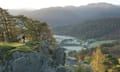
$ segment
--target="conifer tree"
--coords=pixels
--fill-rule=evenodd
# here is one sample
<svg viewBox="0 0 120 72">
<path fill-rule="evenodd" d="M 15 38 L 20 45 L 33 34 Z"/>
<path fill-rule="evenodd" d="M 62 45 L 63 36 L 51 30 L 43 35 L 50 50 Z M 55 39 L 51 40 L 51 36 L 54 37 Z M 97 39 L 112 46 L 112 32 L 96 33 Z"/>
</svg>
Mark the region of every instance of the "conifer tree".
<svg viewBox="0 0 120 72">
<path fill-rule="evenodd" d="M 103 53 L 102 53 L 100 48 L 97 48 L 95 52 L 93 52 L 92 61 L 91 60 L 91 65 L 93 72 L 105 72 L 105 67 L 103 63 L 104 63 L 105 57 Z"/>
</svg>

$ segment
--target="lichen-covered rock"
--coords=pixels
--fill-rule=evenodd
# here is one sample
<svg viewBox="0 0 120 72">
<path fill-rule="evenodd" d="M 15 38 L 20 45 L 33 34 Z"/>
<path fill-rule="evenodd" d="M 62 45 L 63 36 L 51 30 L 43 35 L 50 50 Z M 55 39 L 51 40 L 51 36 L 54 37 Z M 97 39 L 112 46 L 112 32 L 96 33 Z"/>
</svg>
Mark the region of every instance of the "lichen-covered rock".
<svg viewBox="0 0 120 72">
<path fill-rule="evenodd" d="M 49 53 L 46 52 L 48 51 L 44 51 L 44 48 L 42 51 L 38 51 L 37 53 L 37 51 L 27 52 L 18 52 L 20 51 L 13 52 L 9 59 L 4 60 L 2 63 L 1 65 L 0 63 L 0 72 L 70 72 L 65 68 L 63 67 L 61 68 L 57 66 L 63 66 L 65 62 L 65 56 L 64 49 L 60 48 L 58 48 L 54 50 L 54 52 L 49 54 Z"/>
<path fill-rule="evenodd" d="M 56 49 L 53 55 L 54 63 L 57 65 L 64 65 L 65 63 L 65 56 L 64 49 L 63 48 L 60 48 Z"/>
<path fill-rule="evenodd" d="M 9 63 L 11 67 L 11 69 L 7 69 L 8 71 L 6 72 L 55 72 L 55 70 L 51 65 L 51 61 L 46 57 L 42 54 L 37 52 L 29 53 L 25 53 L 17 52 L 13 54 L 13 58 L 10 62 L 9 60 L 10 63 Z"/>
<path fill-rule="evenodd" d="M 49 49 L 49 47 L 47 47 L 47 46 L 43 44 L 43 45 L 40 49 L 39 47 L 39 51 L 33 51 L 35 50 L 28 52 L 30 51 L 26 52 L 20 51 L 15 50 L 17 51 L 12 51 L 12 54 L 10 49 L 9 53 L 8 51 L 0 56 L 1 57 L 0 61 L 1 59 L 0 66 L 0 72 L 61 72 L 59 71 L 64 72 L 68 72 L 70 71 L 66 70 L 67 69 L 63 67 L 61 68 L 57 67 L 60 66 L 64 66 L 65 60 L 65 56 L 64 49 L 61 48 Z M 5 55 L 5 59 L 4 57 Z"/>
<path fill-rule="evenodd" d="M 71 70 L 64 67 L 65 66 L 61 66 L 57 68 L 56 72 L 71 72 Z"/>
<path fill-rule="evenodd" d="M 0 65 L 0 72 L 2 72 L 2 65 Z"/>
</svg>

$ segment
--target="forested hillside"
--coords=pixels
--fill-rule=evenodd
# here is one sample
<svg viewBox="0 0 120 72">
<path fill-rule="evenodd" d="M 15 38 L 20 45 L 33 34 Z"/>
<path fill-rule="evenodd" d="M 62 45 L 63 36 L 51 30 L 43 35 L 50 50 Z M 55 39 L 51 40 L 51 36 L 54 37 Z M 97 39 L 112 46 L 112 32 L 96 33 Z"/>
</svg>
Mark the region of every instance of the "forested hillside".
<svg viewBox="0 0 120 72">
<path fill-rule="evenodd" d="M 57 34 L 66 34 L 78 37 L 82 39 L 82 38 L 86 39 L 91 38 L 95 38 L 110 39 L 115 39 L 120 37 L 120 18 L 105 18 L 103 19 L 99 19 L 83 22 L 85 23 L 81 23 L 74 25 L 67 25 L 62 27 L 58 27 L 53 31 L 56 31 Z"/>
<path fill-rule="evenodd" d="M 116 17 L 120 17 L 120 6 L 118 5 L 114 5 L 106 3 L 91 3 L 93 4 L 89 4 L 84 6 L 77 7 L 73 6 L 59 7 L 53 7 L 40 9 L 34 10 L 7 10 L 13 15 L 17 15 L 21 14 L 32 18 L 35 19 L 42 21 L 44 21 L 51 25 L 52 28 L 55 28 L 57 26 L 70 25 L 79 23 L 83 22 L 87 20 L 91 20 L 103 18 Z"/>
</svg>

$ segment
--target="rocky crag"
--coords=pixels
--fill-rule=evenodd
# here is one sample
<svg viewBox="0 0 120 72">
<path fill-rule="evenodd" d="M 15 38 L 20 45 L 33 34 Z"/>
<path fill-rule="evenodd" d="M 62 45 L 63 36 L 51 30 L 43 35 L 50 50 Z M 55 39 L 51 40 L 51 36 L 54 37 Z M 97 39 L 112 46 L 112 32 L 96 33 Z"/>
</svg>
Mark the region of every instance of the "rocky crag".
<svg viewBox="0 0 120 72">
<path fill-rule="evenodd" d="M 44 45 L 40 47 L 36 47 L 39 49 L 32 51 L 27 51 L 29 52 L 23 51 L 13 51 L 11 55 L 9 55 L 11 54 L 7 52 L 9 51 L 5 52 L 6 51 L 5 48 L 3 50 L 1 47 L 0 52 L 0 72 L 69 72 L 69 70 L 64 67 L 65 60 L 65 56 L 64 49 L 60 48 L 56 48 L 52 51 L 50 51 L 49 47 L 48 49 L 49 45 L 47 48 L 47 45 L 44 46 Z M 9 54 L 4 54 L 4 53 L 8 53 Z"/>
<path fill-rule="evenodd" d="M 65 61 L 65 56 L 64 49 L 60 48 L 59 49 L 56 45 L 55 47 L 55 40 L 53 37 L 53 35 L 47 24 L 48 23 L 43 22 L 41 23 L 40 21 L 34 20 L 30 18 L 28 18 L 22 15 L 18 16 L 13 16 L 8 13 L 7 10 L 0 8 L 0 43 L 6 43 L 1 45 L 0 46 L 0 72 L 67 72 L 68 70 L 64 67 Z M 13 42 L 19 43 L 18 40 L 22 40 L 24 44 L 23 44 L 20 46 L 11 46 L 11 43 L 15 43 Z M 25 39 L 29 41 L 30 42 L 25 43 Z M 18 37 L 21 36 L 22 34 L 22 37 Z M 9 43 L 10 44 L 5 44 L 7 43 Z"/>
</svg>

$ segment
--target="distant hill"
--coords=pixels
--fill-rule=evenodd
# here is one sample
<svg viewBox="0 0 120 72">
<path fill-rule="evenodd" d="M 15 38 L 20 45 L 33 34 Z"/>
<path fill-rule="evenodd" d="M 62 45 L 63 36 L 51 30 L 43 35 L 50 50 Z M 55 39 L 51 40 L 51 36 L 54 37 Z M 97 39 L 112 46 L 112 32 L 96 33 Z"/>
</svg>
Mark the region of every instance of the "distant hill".
<svg viewBox="0 0 120 72">
<path fill-rule="evenodd" d="M 73 36 L 83 39 L 95 38 L 104 39 L 115 39 L 120 38 L 120 18 L 106 18 L 102 19 L 98 19 L 84 22 L 85 23 L 81 23 L 74 25 L 68 25 L 61 27 L 55 27 L 57 28 L 53 30 L 56 32 L 56 34 L 60 34 L 63 35 L 61 34 L 65 35 L 64 34 Z"/>
<path fill-rule="evenodd" d="M 69 25 L 81 23 L 87 20 L 91 20 L 103 18 L 116 17 L 120 17 L 120 6 L 118 6 L 106 3 L 92 3 L 94 4 L 89 4 L 84 6 L 76 7 L 72 6 L 60 7 L 53 7 L 47 8 L 36 10 L 30 10 L 32 11 L 28 10 L 8 10 L 11 14 L 16 15 L 21 14 L 37 19 L 41 21 L 44 21 L 51 25 L 52 28 L 54 28 L 58 26 Z"/>
<path fill-rule="evenodd" d="M 38 20 L 47 22 L 52 28 L 54 32 L 54 33 L 59 34 L 66 34 L 74 36 L 80 38 L 106 38 L 110 39 L 112 38 L 116 38 L 120 37 L 120 6 L 118 5 L 114 5 L 106 3 L 93 3 L 91 4 L 90 4 L 78 7 L 71 6 L 61 7 L 53 7 L 47 8 L 36 10 L 8 10 L 11 14 L 15 15 L 19 15 L 22 14 L 26 16 L 31 17 Z"/>
</svg>

